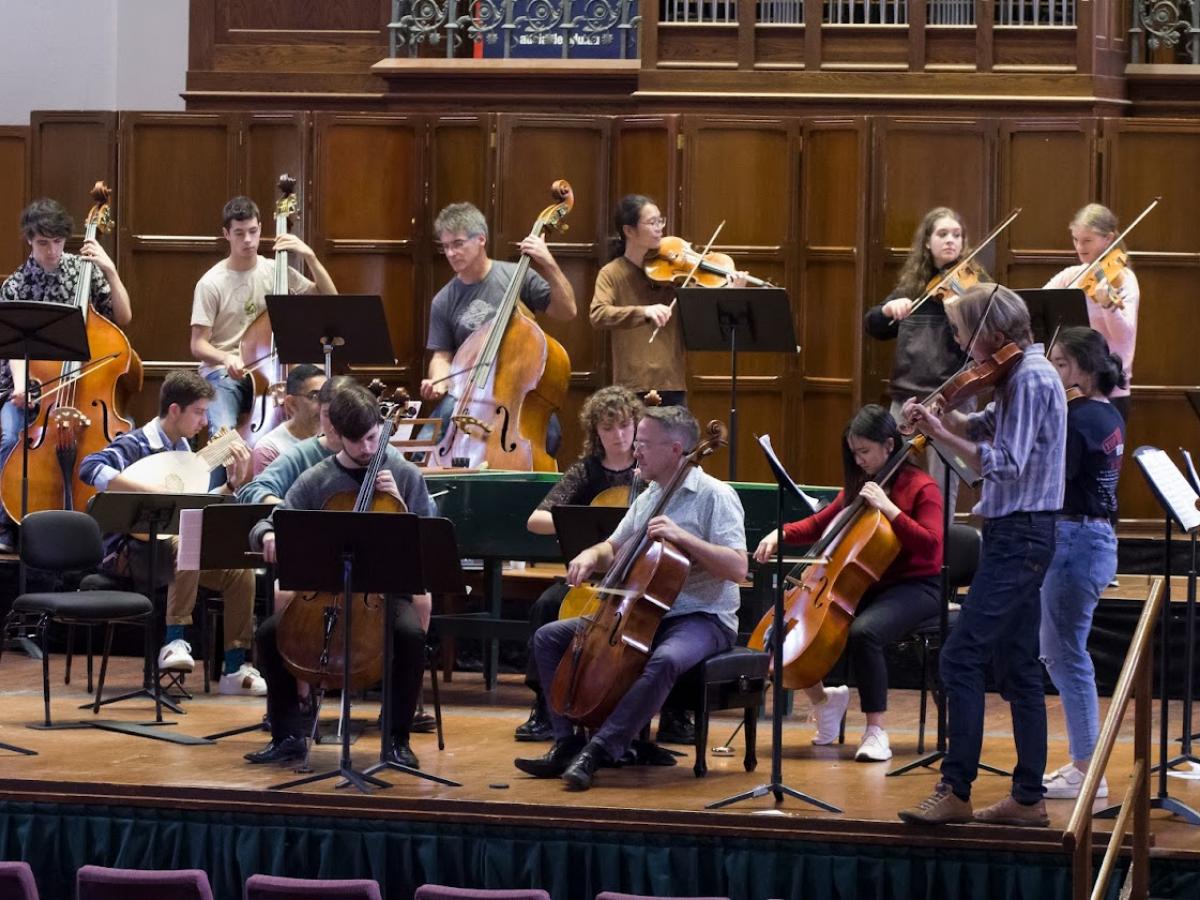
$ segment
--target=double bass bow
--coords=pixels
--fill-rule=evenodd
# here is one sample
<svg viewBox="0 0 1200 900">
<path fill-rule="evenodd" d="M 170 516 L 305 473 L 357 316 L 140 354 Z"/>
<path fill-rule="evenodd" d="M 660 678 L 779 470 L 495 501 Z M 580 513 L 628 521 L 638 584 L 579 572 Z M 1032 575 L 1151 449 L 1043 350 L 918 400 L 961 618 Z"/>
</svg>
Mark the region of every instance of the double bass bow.
<svg viewBox="0 0 1200 900">
<path fill-rule="evenodd" d="M 29 512 L 51 509 L 82 509 L 97 489 L 78 478 L 79 460 L 106 447 L 116 436 L 133 428 L 133 422 L 118 412 L 124 392 L 123 375 L 140 381 L 141 365 L 122 330 L 90 307 L 93 263 L 85 258 L 80 268 L 73 302 L 83 314 L 91 357 L 87 362 L 30 361 L 29 384 L 54 385 L 53 389 L 43 391 L 37 417 L 25 430 L 28 452 L 28 497 L 26 508 Z M 23 473 L 22 452 L 13 452 L 0 471 L 0 491 L 6 511 L 14 521 L 20 521 Z M 111 191 L 104 182 L 96 182 L 90 194 L 94 202 L 85 219 L 85 240 L 95 240 L 98 233 L 107 233 L 112 230 Z M 39 398 L 35 392 L 25 400 L 29 407 Z"/>
<path fill-rule="evenodd" d="M 658 625 L 672 606 L 691 568 L 688 559 L 669 542 L 648 537 L 648 523 L 661 514 L 694 465 L 726 443 L 728 433 L 722 422 L 709 422 L 705 436 L 689 454 L 680 458 L 679 465 L 638 532 L 625 542 L 599 586 L 574 588 L 594 596 L 597 607 L 595 613 L 583 616 L 584 624 L 576 633 L 557 669 L 549 698 L 553 710 L 573 721 L 588 727 L 599 727 L 642 672 L 649 657 Z"/>
<path fill-rule="evenodd" d="M 520 302 L 520 290 L 531 260 L 522 253 L 514 275 L 491 322 L 470 335 L 454 354 L 448 390 L 457 400 L 448 427 L 432 454 L 436 465 L 521 471 L 557 471 L 556 462 L 544 449 L 550 417 L 565 402 L 570 363 L 564 347 L 536 324 L 528 310 Z M 569 182 L 559 179 L 550 188 L 556 202 L 540 211 L 529 236 L 540 236 L 549 229 L 566 228 L 561 222 L 573 208 L 574 198 Z"/>
</svg>

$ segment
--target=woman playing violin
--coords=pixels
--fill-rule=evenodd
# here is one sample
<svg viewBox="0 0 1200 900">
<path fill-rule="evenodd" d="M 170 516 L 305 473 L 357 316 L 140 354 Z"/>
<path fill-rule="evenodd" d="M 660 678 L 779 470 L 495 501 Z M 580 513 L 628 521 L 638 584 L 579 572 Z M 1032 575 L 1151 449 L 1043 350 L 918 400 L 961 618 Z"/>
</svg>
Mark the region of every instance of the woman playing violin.
<svg viewBox="0 0 1200 900">
<path fill-rule="evenodd" d="M 1127 422 L 1128 418 L 1133 358 L 1135 349 L 1140 292 L 1138 281 L 1131 267 L 1126 264 L 1112 285 L 1101 276 L 1089 297 L 1095 302 L 1088 303 L 1089 324 L 1105 338 L 1111 350 L 1123 360 L 1125 376 L 1121 385 L 1115 387 L 1109 400 Z M 1069 287 L 1082 271 L 1110 248 L 1119 231 L 1117 218 L 1107 207 L 1093 203 L 1078 210 L 1069 227 L 1073 243 L 1080 265 L 1065 268 L 1048 281 L 1044 287 L 1050 289 Z"/>
<path fill-rule="evenodd" d="M 860 761 L 885 761 L 893 756 L 884 726 L 888 684 L 884 648 L 909 632 L 920 623 L 938 614 L 940 601 L 940 571 L 943 548 L 943 501 L 939 488 L 929 475 L 910 463 L 903 466 L 885 492 L 873 479 L 904 441 L 892 416 L 883 407 L 872 404 L 863 407 L 846 426 L 842 441 L 844 488 L 830 504 L 808 518 L 784 525 L 784 542 L 804 546 L 813 543 L 847 504 L 847 499 L 859 495 L 888 519 L 900 543 L 901 552 L 878 583 L 864 594 L 849 633 L 849 651 L 867 727 L 854 758 Z M 834 743 L 850 699 L 847 686 L 826 688 L 820 683 L 804 690 L 814 706 L 817 731 L 812 743 L 822 745 Z M 779 539 L 774 531 L 763 538 L 755 552 L 755 559 L 764 564 L 774 559 Z"/>
<path fill-rule="evenodd" d="M 903 821 L 925 825 L 979 820 L 994 824 L 1047 825 L 1042 780 L 1047 754 L 1043 675 L 1039 659 L 1040 586 L 1054 552 L 1056 513 L 1063 503 L 1066 424 L 1066 398 L 1056 371 L 1046 358 L 1042 345 L 1033 343 L 1029 313 L 1022 299 L 1007 287 L 979 285 L 946 302 L 946 312 L 957 341 L 976 363 L 990 362 L 1002 348 L 1014 343 L 1023 353 L 995 385 L 994 400 L 978 413 L 939 412 L 909 399 L 903 414 L 934 440 L 964 458 L 982 476 L 981 499 L 972 511 L 983 519 L 981 556 L 968 595 L 942 652 L 940 665 L 949 718 L 948 745 L 939 783 L 929 797 L 899 814 Z M 1011 708 L 1017 756 L 1011 796 L 973 814 L 969 795 L 977 772 L 983 734 L 986 675 L 991 670 Z"/>
<path fill-rule="evenodd" d="M 1056 552 L 1042 584 L 1040 650 L 1042 660 L 1061 697 L 1068 732 L 1071 761 L 1045 777 L 1046 799 L 1072 799 L 1077 797 L 1098 738 L 1100 724 L 1094 666 L 1086 645 L 1100 594 L 1117 572 L 1117 541 L 1111 524 L 1117 509 L 1116 493 L 1125 442 L 1124 421 L 1107 397 L 1125 382 L 1121 359 L 1111 352 L 1103 336 L 1093 328 L 1064 328 L 1050 352 L 1065 388 L 1077 387 L 1081 396 L 1069 402 L 1067 419 L 1065 499 L 1056 521 Z M 1107 796 L 1107 785 L 1102 778 L 1099 796 Z"/>
<path fill-rule="evenodd" d="M 926 396 L 962 367 L 965 356 L 954 339 L 946 317 L 942 296 L 933 296 L 914 311 L 914 306 L 929 290 L 930 283 L 953 268 L 967 251 L 967 231 L 961 215 L 948 207 L 937 207 L 927 212 L 914 234 L 912 245 L 893 290 L 882 303 L 867 310 L 864 323 L 867 334 L 879 340 L 896 340 L 896 346 L 889 386 L 892 416 L 899 420 L 901 407 L 909 398 Z M 944 477 L 943 464 L 934 450 L 928 449 L 926 456 L 926 469 L 941 488 Z M 948 502 L 953 511 L 957 495 L 958 479 L 953 477 Z M 980 280 L 991 280 L 981 270 Z"/>
</svg>

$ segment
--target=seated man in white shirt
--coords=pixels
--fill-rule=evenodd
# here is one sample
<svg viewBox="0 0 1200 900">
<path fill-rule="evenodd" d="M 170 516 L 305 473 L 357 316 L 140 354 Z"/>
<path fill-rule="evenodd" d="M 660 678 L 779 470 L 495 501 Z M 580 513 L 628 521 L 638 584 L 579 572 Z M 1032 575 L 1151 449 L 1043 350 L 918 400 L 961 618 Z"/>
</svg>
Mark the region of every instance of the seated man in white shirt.
<svg viewBox="0 0 1200 900">
<path fill-rule="evenodd" d="M 326 378 L 321 368 L 311 364 L 300 364 L 289 367 L 283 401 L 285 421 L 260 438 L 255 444 L 252 453 L 252 476 L 257 477 L 271 462 L 303 440 L 313 437 L 320 432 L 320 405 L 318 397 Z"/>
</svg>

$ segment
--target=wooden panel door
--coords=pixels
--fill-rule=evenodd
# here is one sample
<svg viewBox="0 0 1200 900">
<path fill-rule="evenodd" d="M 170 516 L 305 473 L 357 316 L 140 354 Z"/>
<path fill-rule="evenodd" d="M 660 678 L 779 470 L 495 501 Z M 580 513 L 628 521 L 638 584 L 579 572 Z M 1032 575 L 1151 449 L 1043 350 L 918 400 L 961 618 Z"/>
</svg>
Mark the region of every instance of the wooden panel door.
<svg viewBox="0 0 1200 900">
<path fill-rule="evenodd" d="M 679 235 L 703 249 L 718 226 L 725 222 L 712 248 L 731 255 L 739 268 L 792 290 L 793 309 L 800 300 L 796 294 L 797 212 L 799 208 L 800 130 L 797 119 L 683 116 L 680 121 L 683 154 Z M 795 354 L 753 353 L 738 356 L 737 478 L 741 480 L 770 480 L 770 470 L 752 440 L 777 421 L 790 385 L 794 385 L 799 372 Z M 688 354 L 689 405 L 701 423 L 713 418 L 728 422 L 730 416 L 731 354 L 722 352 L 697 352 Z M 729 473 L 729 458 L 724 452 L 706 460 L 707 471 L 725 478 Z M 772 436 L 777 447 L 790 447 L 790 421 L 782 421 Z"/>
<path fill-rule="evenodd" d="M 559 414 L 565 438 L 558 454 L 561 468 L 578 455 L 583 441 L 577 426 L 578 409 L 586 397 L 601 386 L 605 363 L 603 342 L 596 341 L 586 313 L 598 269 L 607 256 L 610 155 L 612 121 L 606 116 L 532 116 L 501 114 L 497 116 L 496 188 L 490 252 L 494 259 L 515 259 L 515 245 L 527 234 L 540 211 L 554 202 L 550 192 L 552 182 L 563 177 L 572 185 L 576 205 L 565 221 L 569 230 L 546 236 L 553 254 L 572 285 L 579 312 L 573 321 L 565 323 L 538 317 L 543 329 L 562 343 L 570 356 L 572 373 L 568 404 Z"/>
<path fill-rule="evenodd" d="M 18 225 L 23 208 L 28 204 L 31 198 L 29 173 L 30 145 L 30 129 L 24 126 L 0 127 L 0 221 L 7 232 L 0 240 L 0 281 L 23 264 L 29 253 L 29 246 L 20 234 Z"/>
<path fill-rule="evenodd" d="M 340 292 L 375 294 L 382 296 L 400 376 L 414 394 L 420 378 L 423 345 L 422 312 L 416 301 L 416 242 L 423 233 L 425 121 L 419 117 L 396 115 L 317 113 L 314 118 L 315 241 Z"/>
</svg>

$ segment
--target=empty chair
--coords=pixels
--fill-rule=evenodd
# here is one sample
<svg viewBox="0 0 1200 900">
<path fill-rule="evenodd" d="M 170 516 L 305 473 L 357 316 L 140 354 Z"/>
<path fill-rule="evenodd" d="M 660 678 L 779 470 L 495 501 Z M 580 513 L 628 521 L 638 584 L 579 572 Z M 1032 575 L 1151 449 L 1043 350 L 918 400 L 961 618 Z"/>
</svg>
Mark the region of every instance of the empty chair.
<svg viewBox="0 0 1200 900">
<path fill-rule="evenodd" d="M 8 900 L 38 900 L 39 895 L 34 877 L 31 868 L 28 863 L 20 861 L 0 862 L 0 896 Z"/>
<path fill-rule="evenodd" d="M 378 883 L 369 879 L 305 879 L 255 874 L 248 879 L 245 886 L 245 900 L 306 900 L 313 897 L 322 900 L 382 900 Z"/>
<path fill-rule="evenodd" d="M 109 868 L 89 865 L 79 868 L 76 879 L 76 900 L 214 900 L 206 872 L 199 870 L 141 870 Z"/>
<path fill-rule="evenodd" d="M 430 884 L 426 884 L 417 888 L 414 896 L 415 900 L 550 900 L 550 895 L 544 890 L 531 888 L 525 889 L 483 889 L 461 888 Z"/>
</svg>

